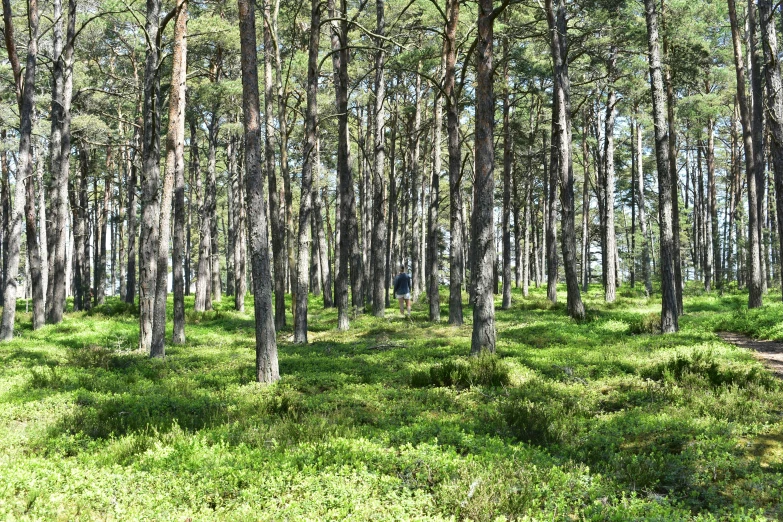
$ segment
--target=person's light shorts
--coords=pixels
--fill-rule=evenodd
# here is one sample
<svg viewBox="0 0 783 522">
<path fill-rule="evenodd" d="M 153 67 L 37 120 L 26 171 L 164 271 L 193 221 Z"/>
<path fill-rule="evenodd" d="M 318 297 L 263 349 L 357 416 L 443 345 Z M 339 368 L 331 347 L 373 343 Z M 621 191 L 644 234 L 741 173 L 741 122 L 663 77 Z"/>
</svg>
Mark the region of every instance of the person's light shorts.
<svg viewBox="0 0 783 522">
<path fill-rule="evenodd" d="M 411 298 L 411 294 L 409 293 L 405 293 L 407 294 L 397 294 L 396 297 L 398 299 L 403 299 L 410 300 Z"/>
</svg>

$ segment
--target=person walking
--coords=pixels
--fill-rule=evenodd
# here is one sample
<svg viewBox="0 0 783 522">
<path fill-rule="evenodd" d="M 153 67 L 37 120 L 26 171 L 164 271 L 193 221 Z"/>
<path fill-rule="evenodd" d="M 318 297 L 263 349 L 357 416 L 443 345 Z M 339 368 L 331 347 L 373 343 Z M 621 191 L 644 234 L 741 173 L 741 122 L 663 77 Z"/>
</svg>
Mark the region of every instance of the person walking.
<svg viewBox="0 0 783 522">
<path fill-rule="evenodd" d="M 400 266 L 400 273 L 394 278 L 394 291 L 395 295 L 398 300 L 401 314 L 405 315 L 404 303 L 407 309 L 407 314 L 410 318 L 411 308 L 411 293 L 412 283 L 411 276 L 406 273 L 404 264 Z"/>
</svg>

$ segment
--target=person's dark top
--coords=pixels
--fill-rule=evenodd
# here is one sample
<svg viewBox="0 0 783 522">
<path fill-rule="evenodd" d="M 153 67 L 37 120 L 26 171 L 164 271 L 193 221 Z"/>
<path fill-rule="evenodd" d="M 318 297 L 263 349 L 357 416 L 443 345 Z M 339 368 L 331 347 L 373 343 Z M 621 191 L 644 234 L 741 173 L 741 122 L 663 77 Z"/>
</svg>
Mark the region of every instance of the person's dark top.
<svg viewBox="0 0 783 522">
<path fill-rule="evenodd" d="M 411 292 L 411 277 L 406 273 L 400 273 L 395 277 L 394 284 L 394 291 L 395 295 L 403 295 L 407 294 Z"/>
</svg>

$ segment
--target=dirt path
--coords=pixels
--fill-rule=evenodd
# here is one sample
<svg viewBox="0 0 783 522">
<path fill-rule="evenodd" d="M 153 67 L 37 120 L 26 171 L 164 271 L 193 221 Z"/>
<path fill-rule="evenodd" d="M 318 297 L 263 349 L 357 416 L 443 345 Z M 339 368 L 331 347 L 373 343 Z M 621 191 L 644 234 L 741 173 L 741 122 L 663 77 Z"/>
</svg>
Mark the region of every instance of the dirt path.
<svg viewBox="0 0 783 522">
<path fill-rule="evenodd" d="M 779 377 L 783 379 L 783 343 L 773 341 L 755 340 L 741 334 L 730 332 L 717 332 L 717 335 L 723 340 L 734 345 L 754 351 L 757 358 L 761 360 L 768 368 Z"/>
</svg>

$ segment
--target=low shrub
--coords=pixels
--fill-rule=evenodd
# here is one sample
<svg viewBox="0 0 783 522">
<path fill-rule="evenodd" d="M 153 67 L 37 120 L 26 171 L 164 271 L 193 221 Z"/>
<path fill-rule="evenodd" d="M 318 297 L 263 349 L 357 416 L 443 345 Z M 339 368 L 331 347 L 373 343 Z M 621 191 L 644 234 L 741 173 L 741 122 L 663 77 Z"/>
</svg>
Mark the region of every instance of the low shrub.
<svg viewBox="0 0 783 522">
<path fill-rule="evenodd" d="M 661 320 L 660 313 L 656 312 L 652 312 L 645 315 L 636 316 L 628 320 L 629 326 L 629 334 L 656 334 L 661 333 Z"/>
<path fill-rule="evenodd" d="M 510 381 L 509 369 L 498 357 L 484 350 L 479 356 L 470 358 L 466 361 L 462 360 L 453 360 L 431 366 L 428 370 L 417 370 L 412 373 L 410 379 L 410 387 L 425 387 L 429 386 L 444 387 L 456 386 L 462 388 L 478 385 L 498 387 L 507 385 Z"/>
<path fill-rule="evenodd" d="M 727 386 L 736 386 L 743 388 L 750 386 L 760 386 L 768 390 L 775 389 L 778 385 L 775 379 L 755 366 L 749 369 L 722 365 L 717 362 L 712 352 L 699 350 L 690 355 L 681 354 L 667 361 L 658 364 L 643 372 L 643 376 L 658 381 L 666 381 L 683 382 L 695 376 L 703 379 L 714 387 Z"/>
</svg>

